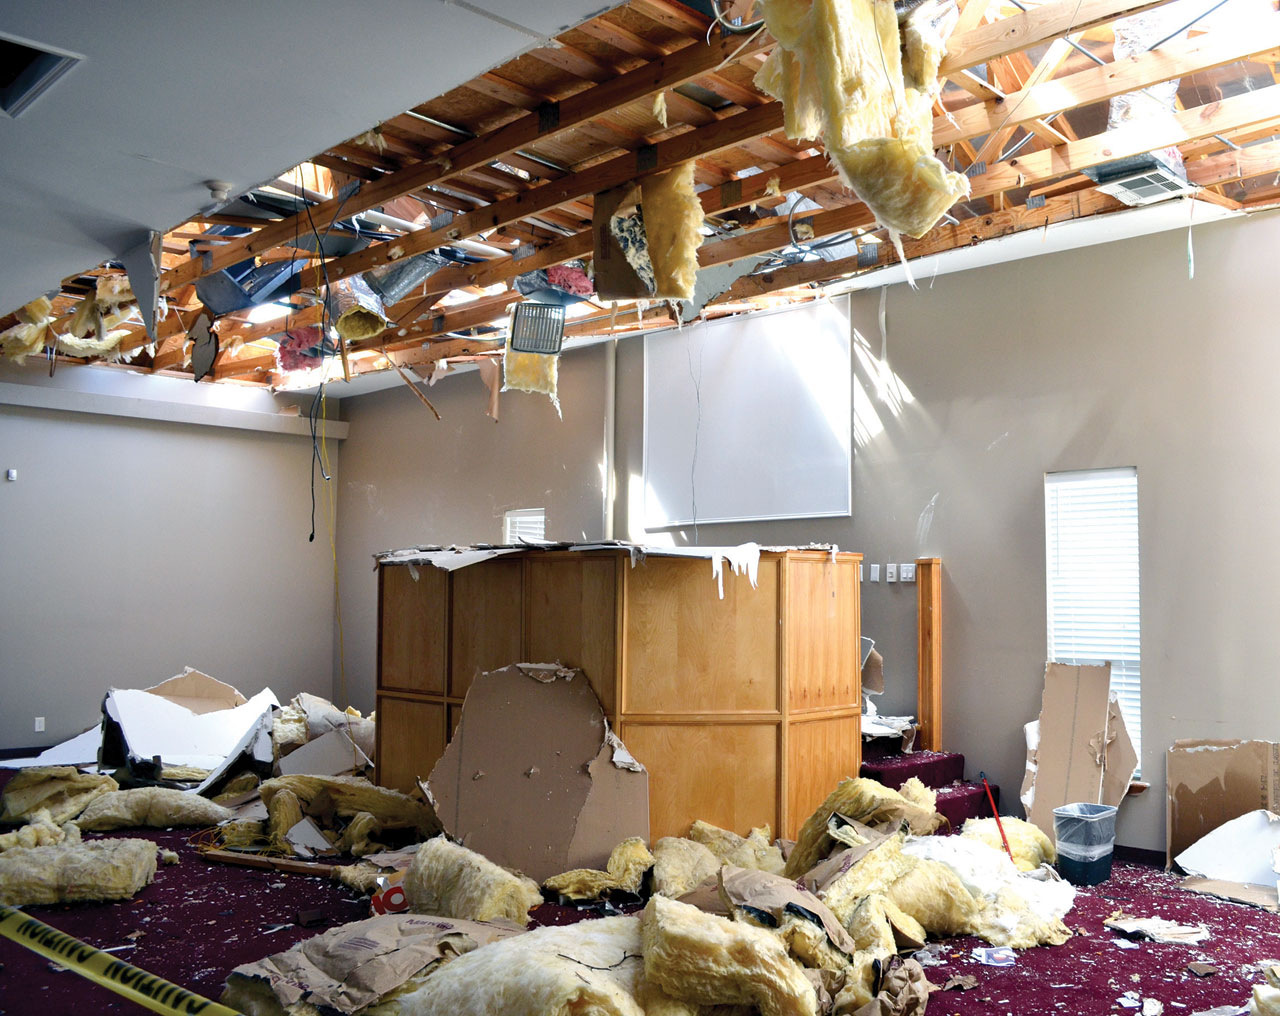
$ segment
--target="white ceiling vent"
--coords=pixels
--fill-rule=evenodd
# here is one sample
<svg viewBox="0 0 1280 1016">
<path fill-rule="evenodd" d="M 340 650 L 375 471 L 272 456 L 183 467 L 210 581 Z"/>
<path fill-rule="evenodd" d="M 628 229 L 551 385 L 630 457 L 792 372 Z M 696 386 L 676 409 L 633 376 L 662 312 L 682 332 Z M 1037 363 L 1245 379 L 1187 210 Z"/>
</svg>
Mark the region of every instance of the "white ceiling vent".
<svg viewBox="0 0 1280 1016">
<path fill-rule="evenodd" d="M 1188 181 L 1179 167 L 1153 153 L 1148 153 L 1084 170 L 1085 174 L 1097 182 L 1099 191 L 1113 196 L 1130 206 L 1143 206 L 1177 197 L 1194 194 L 1200 189 Z"/>
<path fill-rule="evenodd" d="M 80 62 L 80 58 L 69 53 L 55 52 L 27 42 L 0 36 L 0 112 L 12 118 L 18 116 L 69 70 Z"/>
</svg>

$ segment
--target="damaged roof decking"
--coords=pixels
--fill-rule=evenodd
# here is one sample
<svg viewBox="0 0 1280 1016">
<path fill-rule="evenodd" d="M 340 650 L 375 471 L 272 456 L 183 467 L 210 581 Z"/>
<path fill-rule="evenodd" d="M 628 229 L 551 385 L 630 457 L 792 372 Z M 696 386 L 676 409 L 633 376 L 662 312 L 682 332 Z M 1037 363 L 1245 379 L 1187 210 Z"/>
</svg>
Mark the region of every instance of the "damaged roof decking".
<svg viewBox="0 0 1280 1016">
<path fill-rule="evenodd" d="M 861 260 L 847 247 L 829 262 L 792 244 L 796 223 L 812 228 L 814 240 L 876 230 L 872 216 L 838 181 L 818 142 L 785 138 L 780 105 L 755 87 L 752 79 L 773 46 L 767 33 L 722 36 L 701 13 L 672 0 L 631 0 L 543 46 L 316 155 L 289 177 L 324 198 L 355 181 L 360 191 L 263 226 L 227 212 L 182 224 L 164 236 L 162 285 L 172 306 L 153 348 L 136 318 L 120 344 L 136 369 L 191 375 L 186 333 L 202 307 L 192 284 L 197 277 L 255 257 L 261 263 L 306 259 L 290 317 L 250 322 L 247 309 L 226 314 L 217 325 L 222 347 L 211 373 L 215 380 L 283 384 L 316 382 L 316 370 L 294 377 L 278 372 L 274 336 L 321 321 L 314 288 L 388 261 L 390 249 L 424 250 L 467 242 L 471 264 L 444 267 L 388 311 L 396 326 L 346 349 L 351 373 L 389 368 L 390 363 L 425 364 L 443 357 L 497 355 L 516 274 L 591 255 L 592 194 L 691 158 L 710 230 L 698 253 L 703 268 L 757 254 L 770 259 L 708 306 L 707 314 L 731 313 L 810 294 L 812 285 L 890 264 L 897 259 L 890 243 L 865 243 Z M 1199 0 L 1027 0 L 1025 12 L 1006 0 L 961 0 L 960 20 L 942 66 L 943 90 L 935 106 L 934 145 L 945 164 L 968 175 L 973 193 L 921 240 L 905 244 L 910 258 L 1056 222 L 1121 210 L 1082 171 L 1114 158 L 1177 142 L 1202 200 L 1246 210 L 1280 203 L 1280 88 L 1276 88 L 1280 17 L 1273 0 L 1235 0 L 1156 49 L 1113 61 L 1114 18 L 1162 7 L 1176 28 L 1212 6 Z M 365 249 L 322 260 L 296 247 L 319 225 L 368 208 L 422 227 L 410 240 L 392 223 Z M 610 308 L 587 301 L 571 312 L 568 335 L 621 333 L 671 323 L 666 306 Z M 1109 100 L 1116 94 L 1178 78 L 1177 117 L 1152 117 L 1107 132 Z M 108 266 L 66 281 L 52 307 L 55 318 L 66 319 Z M 251 235 L 229 241 L 208 231 L 219 225 L 250 226 Z M 788 218 L 795 191 L 816 203 Z M 739 2 L 732 12 L 758 18 L 760 6 Z M 654 104 L 664 96 L 666 127 Z"/>
</svg>

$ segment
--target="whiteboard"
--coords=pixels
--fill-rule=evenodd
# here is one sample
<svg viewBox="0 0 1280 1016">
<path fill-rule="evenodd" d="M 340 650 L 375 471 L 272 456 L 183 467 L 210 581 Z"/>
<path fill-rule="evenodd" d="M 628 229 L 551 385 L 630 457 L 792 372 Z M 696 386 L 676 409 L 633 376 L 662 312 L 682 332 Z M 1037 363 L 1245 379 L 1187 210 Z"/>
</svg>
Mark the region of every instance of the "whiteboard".
<svg viewBox="0 0 1280 1016">
<path fill-rule="evenodd" d="M 644 528 L 648 530 L 700 523 L 851 515 L 851 403 L 850 324 L 847 297 L 834 301 L 820 300 L 802 307 L 703 322 L 644 336 Z"/>
</svg>

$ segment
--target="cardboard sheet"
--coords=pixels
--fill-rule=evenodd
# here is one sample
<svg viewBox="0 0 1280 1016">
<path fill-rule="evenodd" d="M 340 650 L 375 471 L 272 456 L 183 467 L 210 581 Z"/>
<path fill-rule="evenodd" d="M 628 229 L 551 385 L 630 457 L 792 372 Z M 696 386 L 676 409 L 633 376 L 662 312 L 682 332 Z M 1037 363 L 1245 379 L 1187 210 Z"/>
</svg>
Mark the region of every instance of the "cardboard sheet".
<svg viewBox="0 0 1280 1016">
<path fill-rule="evenodd" d="M 1178 740 L 1168 751 L 1166 757 L 1167 793 L 1167 864 L 1198 840 L 1230 820 L 1257 809 L 1280 812 L 1280 743 L 1256 740 Z"/>
<path fill-rule="evenodd" d="M 633 835 L 648 841 L 648 774 L 608 732 L 601 706 L 582 672 L 545 664 L 519 664 L 478 676 L 466 695 L 458 728 L 425 787 L 448 834 L 498 864 L 524 873 L 540 881 L 575 868 L 604 869 L 613 846 Z"/>
<path fill-rule="evenodd" d="M 369 1005 L 406 983 L 414 974 L 445 959 L 519 933 L 519 928 L 411 914 L 393 914 L 345 924 L 305 941 L 284 952 L 236 968 L 228 978 L 229 991 L 223 1002 L 242 1004 L 245 984 L 256 982 L 267 985 L 282 1007 L 302 1002 L 350 1013 Z"/>
<path fill-rule="evenodd" d="M 1032 748 L 1034 733 L 1029 730 L 1027 768 L 1021 796 L 1028 818 L 1051 838 L 1054 834 L 1053 809 L 1068 803 L 1099 803 L 1118 806 L 1123 799 L 1139 762 L 1118 706 L 1110 693 L 1110 665 L 1080 666 L 1047 663 L 1038 731 L 1038 740 Z"/>
</svg>

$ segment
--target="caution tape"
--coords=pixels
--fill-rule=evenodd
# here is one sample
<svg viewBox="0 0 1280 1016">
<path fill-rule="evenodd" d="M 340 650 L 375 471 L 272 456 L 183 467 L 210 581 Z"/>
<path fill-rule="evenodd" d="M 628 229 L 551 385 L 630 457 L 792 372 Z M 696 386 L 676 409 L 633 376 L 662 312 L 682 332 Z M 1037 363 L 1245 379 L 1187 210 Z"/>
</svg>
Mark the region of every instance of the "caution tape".
<svg viewBox="0 0 1280 1016">
<path fill-rule="evenodd" d="M 100 985 L 157 1013 L 184 1016 L 242 1016 L 237 1012 L 127 963 L 58 930 L 12 907 L 0 905 L 0 934 Z"/>
</svg>

